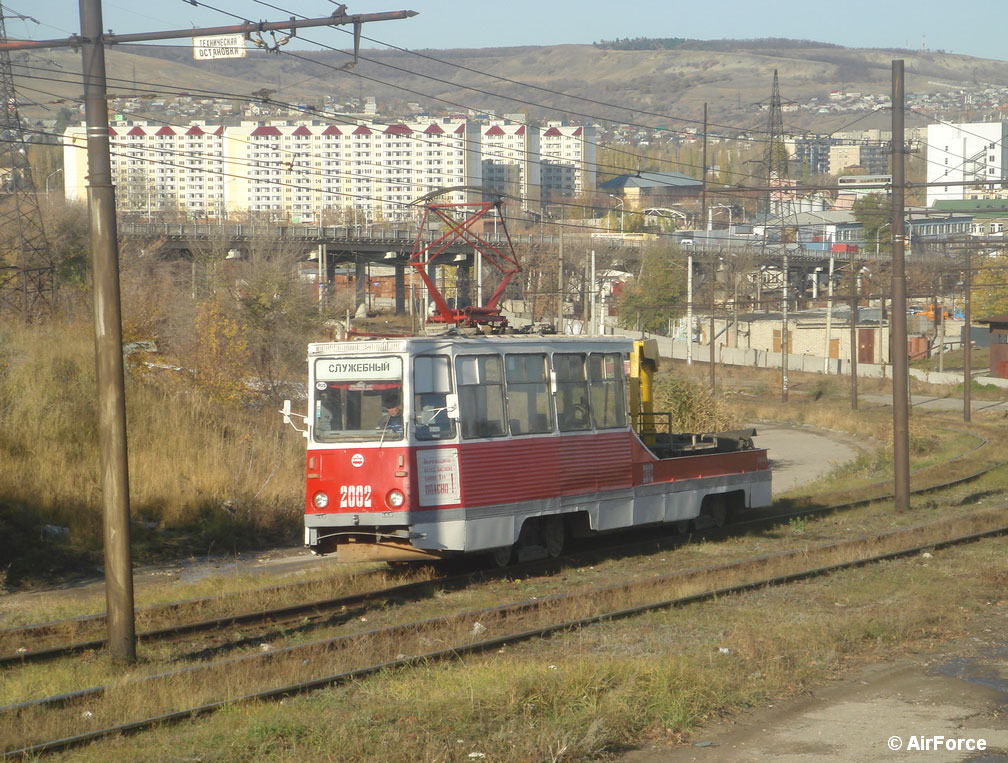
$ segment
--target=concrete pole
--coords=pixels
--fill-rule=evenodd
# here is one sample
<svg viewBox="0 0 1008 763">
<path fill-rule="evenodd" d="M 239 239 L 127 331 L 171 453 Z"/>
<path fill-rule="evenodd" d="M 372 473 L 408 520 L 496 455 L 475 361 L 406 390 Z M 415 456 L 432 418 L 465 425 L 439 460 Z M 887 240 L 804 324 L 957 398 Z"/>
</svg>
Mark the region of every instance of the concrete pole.
<svg viewBox="0 0 1008 763">
<path fill-rule="evenodd" d="M 853 249 L 851 249 L 849 257 L 850 273 L 850 354 L 851 384 L 851 404 L 852 410 L 858 410 L 858 382 L 857 378 L 858 348 L 857 327 L 858 315 L 857 278 Z"/>
<path fill-rule="evenodd" d="M 559 234 L 558 274 L 558 293 L 557 316 L 557 333 L 564 334 L 563 318 L 564 298 L 565 294 L 564 287 L 564 240 L 562 227 L 559 227 Z"/>
<path fill-rule="evenodd" d="M 597 296 L 596 267 L 596 254 L 595 250 L 590 250 L 590 283 L 589 287 L 590 297 L 590 324 L 591 328 L 590 335 L 598 335 L 597 308 Z"/>
<path fill-rule="evenodd" d="M 115 196 L 111 173 L 104 47 L 101 38 L 103 28 L 101 0 L 79 0 L 87 139 L 89 232 L 94 274 L 93 284 L 99 444 L 100 448 L 108 641 L 113 661 L 134 662 L 136 658 L 133 579 L 130 541 L 131 537 L 120 291 Z"/>
<path fill-rule="evenodd" d="M 965 422 L 971 422 L 971 351 L 972 347 L 971 334 L 971 262 L 972 258 L 971 243 L 967 240 L 966 247 L 966 265 L 964 283 L 964 319 L 965 323 L 963 337 L 964 379 L 964 403 L 963 416 Z"/>
<path fill-rule="evenodd" d="M 834 258 L 832 254 L 829 263 L 828 286 L 827 314 L 826 317 L 826 332 L 824 352 L 824 373 L 829 374 L 830 347 L 831 337 L 831 329 L 833 305 L 833 288 L 834 266 Z"/>
<path fill-rule="evenodd" d="M 788 402 L 788 389 L 789 333 L 788 329 L 789 313 L 789 272 L 788 252 L 785 244 L 783 250 L 783 301 L 781 343 L 782 362 L 781 395 L 782 402 Z"/>
<path fill-rule="evenodd" d="M 692 252 L 687 257 L 687 363 L 691 366 L 693 353 L 693 261 Z"/>
<path fill-rule="evenodd" d="M 325 243 L 318 245 L 317 281 L 318 293 L 318 303 L 320 312 L 322 312 L 324 307 L 325 280 L 324 273 Z"/>
<path fill-rule="evenodd" d="M 892 60 L 892 157 L 893 201 L 892 228 L 893 236 L 891 325 L 892 329 L 893 413 L 894 504 L 897 512 L 907 511 L 909 507 L 909 406 L 905 261 L 905 168 L 904 145 L 904 61 Z"/>
</svg>

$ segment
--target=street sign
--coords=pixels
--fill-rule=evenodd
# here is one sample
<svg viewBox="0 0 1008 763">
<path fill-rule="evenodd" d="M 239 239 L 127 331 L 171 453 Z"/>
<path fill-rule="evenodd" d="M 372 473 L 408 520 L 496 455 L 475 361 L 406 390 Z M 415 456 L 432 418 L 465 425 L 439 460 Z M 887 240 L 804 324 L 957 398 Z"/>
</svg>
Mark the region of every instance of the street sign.
<svg viewBox="0 0 1008 763">
<path fill-rule="evenodd" d="M 193 56 L 195 60 L 207 60 L 229 58 L 240 58 L 246 56 L 245 39 L 243 34 L 223 35 L 199 37 L 192 37 L 193 49 Z"/>
</svg>

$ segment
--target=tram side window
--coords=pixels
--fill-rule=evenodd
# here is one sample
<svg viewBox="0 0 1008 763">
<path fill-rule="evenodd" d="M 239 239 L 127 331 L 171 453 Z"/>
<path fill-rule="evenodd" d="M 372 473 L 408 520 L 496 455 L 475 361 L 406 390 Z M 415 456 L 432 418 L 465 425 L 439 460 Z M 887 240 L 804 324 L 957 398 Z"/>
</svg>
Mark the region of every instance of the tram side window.
<svg viewBox="0 0 1008 763">
<path fill-rule="evenodd" d="M 591 391 L 591 407 L 593 420 L 596 428 L 620 428 L 626 426 L 626 412 L 623 377 L 623 362 L 620 353 L 591 353 L 589 359 L 589 375 Z"/>
<path fill-rule="evenodd" d="M 552 431 L 552 418 L 550 404 L 550 392 L 547 371 L 547 356 L 543 354 L 507 354 L 505 358 L 508 408 L 510 431 L 512 435 L 546 433 Z"/>
<path fill-rule="evenodd" d="M 556 377 L 556 406 L 559 431 L 577 431 L 591 429 L 589 406 L 588 383 L 586 377 L 585 363 L 586 359 L 584 354 L 555 353 L 553 357 L 553 366 Z"/>
<path fill-rule="evenodd" d="M 414 360 L 414 391 L 415 435 L 418 440 L 433 440 L 452 439 L 455 435 L 455 423 L 447 414 L 447 396 L 451 391 L 451 368 L 449 355 L 435 355 L 433 356 L 417 356 Z"/>
<path fill-rule="evenodd" d="M 466 438 L 496 437 L 505 435 L 504 379 L 502 359 L 499 355 L 470 355 L 456 357 L 456 380 L 458 389 L 460 422 L 462 436 Z"/>
</svg>

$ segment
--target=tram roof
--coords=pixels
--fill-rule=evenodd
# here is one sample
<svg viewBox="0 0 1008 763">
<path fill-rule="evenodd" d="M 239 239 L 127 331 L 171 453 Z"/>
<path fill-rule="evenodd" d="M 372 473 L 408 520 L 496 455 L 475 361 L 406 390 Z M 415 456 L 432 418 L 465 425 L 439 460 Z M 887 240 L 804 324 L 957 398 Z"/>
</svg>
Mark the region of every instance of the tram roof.
<svg viewBox="0 0 1008 763">
<path fill-rule="evenodd" d="M 412 354 L 422 354 L 440 350 L 457 351 L 523 351 L 561 349 L 567 351 L 581 349 L 629 352 L 633 341 L 630 337 L 593 336 L 525 335 L 444 336 L 426 336 L 311 343 L 308 347 L 308 357 L 335 355 L 358 355 L 378 353 L 401 352 Z"/>
</svg>

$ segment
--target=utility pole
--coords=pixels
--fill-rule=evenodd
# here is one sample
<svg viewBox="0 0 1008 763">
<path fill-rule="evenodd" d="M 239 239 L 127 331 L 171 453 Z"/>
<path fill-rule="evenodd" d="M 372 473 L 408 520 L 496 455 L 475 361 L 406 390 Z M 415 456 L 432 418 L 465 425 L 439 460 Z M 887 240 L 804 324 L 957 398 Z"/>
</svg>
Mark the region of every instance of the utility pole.
<svg viewBox="0 0 1008 763">
<path fill-rule="evenodd" d="M 563 326 L 564 302 L 564 242 L 562 220 L 559 229 L 559 243 L 558 266 L 558 296 L 557 319 L 557 332 L 561 334 L 565 333 Z"/>
<path fill-rule="evenodd" d="M 894 502 L 897 513 L 909 510 L 909 405 L 905 260 L 905 168 L 904 145 L 904 60 L 892 60 L 892 152 L 893 205 L 892 220 L 893 247 L 892 258 L 892 302 L 891 307 L 893 387 L 893 416 Z"/>
<path fill-rule="evenodd" d="M 964 370 L 964 401 L 963 416 L 965 422 L 971 422 L 971 344 L 971 278 L 972 244 L 967 237 L 965 248 L 965 257 L 966 263 L 964 283 L 964 317 L 963 346 Z"/>
<path fill-rule="evenodd" d="M 828 293 L 826 323 L 826 333 L 824 353 L 824 374 L 829 374 L 830 349 L 832 324 L 833 302 L 834 257 L 831 252 L 829 264 L 828 281 Z"/>
<path fill-rule="evenodd" d="M 716 274 L 716 261 L 713 252 L 711 252 L 710 259 L 710 297 L 709 306 L 710 310 L 709 323 L 709 367 L 711 392 L 712 396 L 716 393 L 715 350 L 715 296 Z"/>
<path fill-rule="evenodd" d="M 851 404 L 852 410 L 858 410 L 858 354 L 859 350 L 857 333 L 858 311 L 857 279 L 855 258 L 852 247 L 849 254 L 850 281 L 849 285 L 850 291 L 850 358 L 851 380 Z"/>
<path fill-rule="evenodd" d="M 688 365 L 692 365 L 693 349 L 693 256 L 691 250 L 687 257 L 687 362 Z"/>
<path fill-rule="evenodd" d="M 782 364 L 781 389 L 781 401 L 787 404 L 789 381 L 788 377 L 789 347 L 789 272 L 788 252 L 786 245 L 782 244 L 783 257 L 782 261 L 783 271 L 783 285 L 782 294 L 783 300 L 781 342 Z"/>
<path fill-rule="evenodd" d="M 104 46 L 100 39 L 103 30 L 101 0 L 79 0 L 87 141 L 89 233 L 93 264 L 93 285 L 99 442 L 101 451 L 101 485 L 104 507 L 103 514 L 108 641 L 112 660 L 132 662 L 136 659 L 133 583 L 130 541 L 130 517 L 118 249 L 115 195 L 111 172 Z"/>
<path fill-rule="evenodd" d="M 355 55 L 359 47 L 360 27 L 364 22 L 401 19 L 417 15 L 413 10 L 367 14 L 347 15 L 342 5 L 329 17 L 234 25 L 118 35 L 103 32 L 101 0 L 79 0 L 81 34 L 66 39 L 1 41 L 0 51 L 70 47 L 81 48 L 87 138 L 89 231 L 93 264 L 96 371 L 104 537 L 108 637 L 111 656 L 116 661 L 133 662 L 136 656 L 128 484 L 127 451 L 115 195 L 111 172 L 104 45 L 109 44 L 243 33 L 247 37 L 253 33 L 350 24 L 354 26 Z"/>
</svg>

